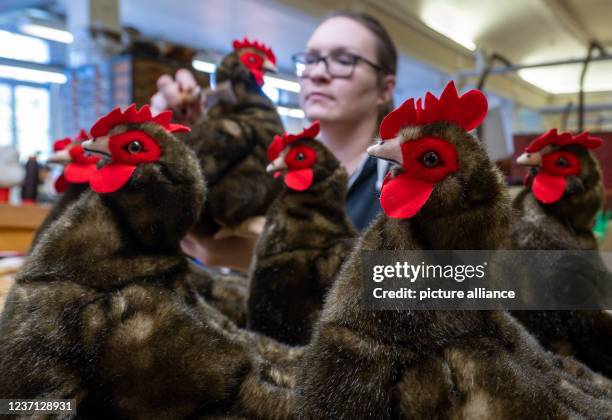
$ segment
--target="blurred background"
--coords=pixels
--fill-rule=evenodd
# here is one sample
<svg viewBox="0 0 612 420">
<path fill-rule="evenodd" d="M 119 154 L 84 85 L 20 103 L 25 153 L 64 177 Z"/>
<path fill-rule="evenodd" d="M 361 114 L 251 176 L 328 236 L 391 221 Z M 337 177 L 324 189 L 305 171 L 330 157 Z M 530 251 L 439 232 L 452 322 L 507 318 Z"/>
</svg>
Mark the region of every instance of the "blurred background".
<svg viewBox="0 0 612 420">
<path fill-rule="evenodd" d="M 346 9 L 366 12 L 377 18 L 387 28 L 401 53 L 395 104 L 430 91 L 438 95 L 449 80 L 454 79 L 460 90 L 476 87 L 486 90 L 491 110 L 480 133 L 491 154 L 504 171 L 510 184 L 520 183 L 523 173 L 513 165 L 514 158 L 534 136 L 554 127 L 575 133 L 586 128 L 607 140 L 596 152 L 604 169 L 608 208 L 612 203 L 612 52 L 612 1 L 606 0 L 387 0 L 328 1 L 324 0 L 1 0 L 0 5 L 0 147 L 16 148 L 20 166 L 37 163 L 41 185 L 34 201 L 53 200 L 44 185 L 48 168 L 43 165 L 55 139 L 76 135 L 80 128 L 88 129 L 97 118 L 117 106 L 148 103 L 155 90 L 157 77 L 184 67 L 192 69 L 203 87 L 214 81 L 215 63 L 230 50 L 232 40 L 246 35 L 270 45 L 277 55 L 280 74 L 266 78 L 265 91 L 278 107 L 287 131 L 298 131 L 305 122 L 297 100 L 299 88 L 290 55 L 302 50 L 319 20 L 333 10 Z M 37 219 L 22 212 L 9 221 L 0 208 L 0 227 Z M 8 199 L 15 204 L 22 200 L 16 188 Z M 15 163 L 0 162 L 6 172 Z"/>
</svg>

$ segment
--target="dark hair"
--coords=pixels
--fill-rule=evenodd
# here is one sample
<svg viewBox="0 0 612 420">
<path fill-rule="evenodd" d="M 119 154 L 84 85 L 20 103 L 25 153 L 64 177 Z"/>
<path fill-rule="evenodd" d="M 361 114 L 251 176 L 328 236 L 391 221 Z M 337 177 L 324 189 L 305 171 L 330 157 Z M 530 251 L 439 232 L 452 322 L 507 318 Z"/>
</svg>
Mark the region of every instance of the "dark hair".
<svg viewBox="0 0 612 420">
<path fill-rule="evenodd" d="M 345 17 L 353 20 L 365 26 L 374 36 L 376 40 L 377 58 L 377 63 L 381 68 L 378 74 L 380 80 L 387 75 L 396 75 L 397 71 L 397 67 L 398 55 L 396 47 L 388 32 L 377 19 L 365 13 L 355 11 L 339 10 L 331 13 L 325 17 L 324 21 L 334 17 Z M 380 123 L 386 114 L 392 111 L 394 106 L 392 99 L 384 104 L 379 111 L 378 122 Z"/>
</svg>

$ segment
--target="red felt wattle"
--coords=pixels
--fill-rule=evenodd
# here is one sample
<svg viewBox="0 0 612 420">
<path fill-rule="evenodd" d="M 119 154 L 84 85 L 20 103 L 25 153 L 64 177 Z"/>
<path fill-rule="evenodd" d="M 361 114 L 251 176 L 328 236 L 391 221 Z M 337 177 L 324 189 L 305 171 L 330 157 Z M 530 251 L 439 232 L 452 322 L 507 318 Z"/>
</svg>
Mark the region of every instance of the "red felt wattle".
<svg viewBox="0 0 612 420">
<path fill-rule="evenodd" d="M 154 162 L 158 160 L 161 152 L 159 146 L 155 140 L 145 132 L 138 130 L 133 130 L 109 137 L 109 147 L 112 156 L 113 162 L 134 165 L 142 163 Z M 143 147 L 143 151 L 133 154 L 126 149 L 132 141 L 138 141 Z"/>
<path fill-rule="evenodd" d="M 89 182 L 90 177 L 97 169 L 95 164 L 82 164 L 73 162 L 66 166 L 64 170 L 64 175 L 66 180 L 71 183 L 85 183 Z"/>
<path fill-rule="evenodd" d="M 394 177 L 387 177 L 381 190 L 380 202 L 382 208 L 386 215 L 392 218 L 410 218 L 416 215 L 430 197 L 434 187 L 434 183 L 414 178 L 402 172 Z"/>
<path fill-rule="evenodd" d="M 69 150 L 69 153 L 73 162 L 84 165 L 89 165 L 93 164 L 94 165 L 99 162 L 100 158 L 99 156 L 91 155 L 86 154 L 81 144 L 77 144 Z"/>
<path fill-rule="evenodd" d="M 116 191 L 126 184 L 136 169 L 136 166 L 112 162 L 99 169 L 92 174 L 89 181 L 91 189 L 98 193 L 111 193 Z"/>
<path fill-rule="evenodd" d="M 68 187 L 69 184 L 64 175 L 65 174 L 60 174 L 56 179 L 54 183 L 54 187 L 55 191 L 59 194 L 63 193 Z"/>
<path fill-rule="evenodd" d="M 481 91 L 473 90 L 459 96 L 453 81 L 447 84 L 439 99 L 429 92 L 426 95 L 424 101 L 419 98 L 416 102 L 413 98 L 409 99 L 385 117 L 380 126 L 380 136 L 383 141 L 395 137 L 401 128 L 407 126 L 416 126 L 430 124 L 436 122 L 449 122 L 454 123 L 468 131 L 472 130 L 481 124 L 486 116 L 488 108 L 487 99 Z"/>
<path fill-rule="evenodd" d="M 173 132 L 190 131 L 190 128 L 179 124 L 171 124 L 172 111 L 168 110 L 161 113 L 155 116 L 152 115 L 149 105 L 143 105 L 139 111 L 134 103 L 123 111 L 119 108 L 114 109 L 106 115 L 99 119 L 92 127 L 90 131 L 92 137 L 99 137 L 106 136 L 115 127 L 119 125 L 129 124 L 152 123 L 162 126 L 166 131 Z"/>
<path fill-rule="evenodd" d="M 304 191 L 309 188 L 312 184 L 314 175 L 312 168 L 303 169 L 291 170 L 286 173 L 284 179 L 284 183 L 290 188 L 297 191 Z"/>
<path fill-rule="evenodd" d="M 263 86 L 264 84 L 263 72 L 261 69 L 251 68 L 249 69 L 255 80 L 258 86 Z"/>
<path fill-rule="evenodd" d="M 72 161 L 66 168 L 64 172 L 68 181 L 71 182 L 80 183 L 87 182 L 90 174 L 96 170 L 96 164 L 102 159 L 98 156 L 86 154 L 86 153 L 81 144 L 78 144 L 73 147 L 69 151 Z"/>
<path fill-rule="evenodd" d="M 549 174 L 544 172 L 540 172 L 534 178 L 532 186 L 532 191 L 535 197 L 541 202 L 547 204 L 553 203 L 561 199 L 566 189 L 566 180 L 565 176 L 558 176 Z"/>
<path fill-rule="evenodd" d="M 236 51 L 247 48 L 251 48 L 259 51 L 263 53 L 269 61 L 270 60 L 273 64 L 276 64 L 276 58 L 272 50 L 264 44 L 257 41 L 250 41 L 245 37 L 242 41 L 238 40 L 233 40 L 233 47 Z"/>
</svg>

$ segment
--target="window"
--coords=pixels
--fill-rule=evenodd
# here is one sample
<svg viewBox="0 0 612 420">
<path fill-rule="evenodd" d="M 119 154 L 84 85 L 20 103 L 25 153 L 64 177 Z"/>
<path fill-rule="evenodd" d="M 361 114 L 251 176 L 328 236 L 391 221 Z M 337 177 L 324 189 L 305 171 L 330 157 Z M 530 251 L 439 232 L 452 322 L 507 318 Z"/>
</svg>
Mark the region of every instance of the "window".
<svg viewBox="0 0 612 420">
<path fill-rule="evenodd" d="M 50 141 L 50 96 L 49 89 L 43 85 L 31 85 L 0 81 L 0 145 L 12 145 L 18 149 L 22 162 L 35 153 L 40 152 L 43 157 L 48 156 L 51 148 Z"/>
<path fill-rule="evenodd" d="M 37 38 L 31 37 L 0 30 L 0 57 L 11 59 L 46 64 L 50 63 L 50 50 L 47 42 Z"/>
<path fill-rule="evenodd" d="M 9 145 L 13 144 L 13 138 L 12 121 L 13 117 L 11 96 L 12 94 L 10 85 L 0 84 L 0 146 Z"/>
</svg>

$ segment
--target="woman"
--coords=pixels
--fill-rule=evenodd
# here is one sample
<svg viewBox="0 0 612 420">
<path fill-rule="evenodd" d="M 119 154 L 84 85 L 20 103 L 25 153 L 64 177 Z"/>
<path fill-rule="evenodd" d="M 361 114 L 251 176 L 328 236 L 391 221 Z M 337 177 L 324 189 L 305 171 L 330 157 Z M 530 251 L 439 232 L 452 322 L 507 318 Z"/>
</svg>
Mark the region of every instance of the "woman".
<svg viewBox="0 0 612 420">
<path fill-rule="evenodd" d="M 300 79 L 300 104 L 308 119 L 320 121 L 320 138 L 344 166 L 350 176 L 346 208 L 350 218 L 359 230 L 363 230 L 379 211 L 378 191 L 386 168 L 367 156 L 366 150 L 376 136 L 380 121 L 393 107 L 392 99 L 397 65 L 397 51 L 387 32 L 378 21 L 365 14 L 356 12 L 335 12 L 328 16 L 315 30 L 307 43 L 306 50 L 293 56 Z M 185 252 L 210 265 L 227 266 L 244 271 L 248 270 L 254 238 L 233 238 L 218 239 L 188 236 L 182 244 Z M 193 92 L 196 88 L 194 79 L 183 72 L 177 74 L 176 82 L 164 75 L 158 82 L 159 90 L 153 101 L 155 108 L 162 109 L 169 105 L 179 111 L 189 110 L 185 116 L 194 121 L 193 107 L 180 92 Z"/>
<path fill-rule="evenodd" d="M 374 19 L 365 14 L 354 12 L 337 12 L 324 20 L 314 32 L 307 44 L 306 52 L 293 55 L 300 78 L 300 104 L 308 119 L 320 121 L 320 138 L 344 166 L 350 177 L 346 208 L 348 215 L 359 230 L 363 230 L 380 210 L 377 187 L 386 168 L 377 166 L 378 160 L 367 156 L 366 150 L 376 136 L 380 121 L 393 107 L 392 99 L 397 65 L 397 53 L 394 45 L 385 29 Z"/>
</svg>

